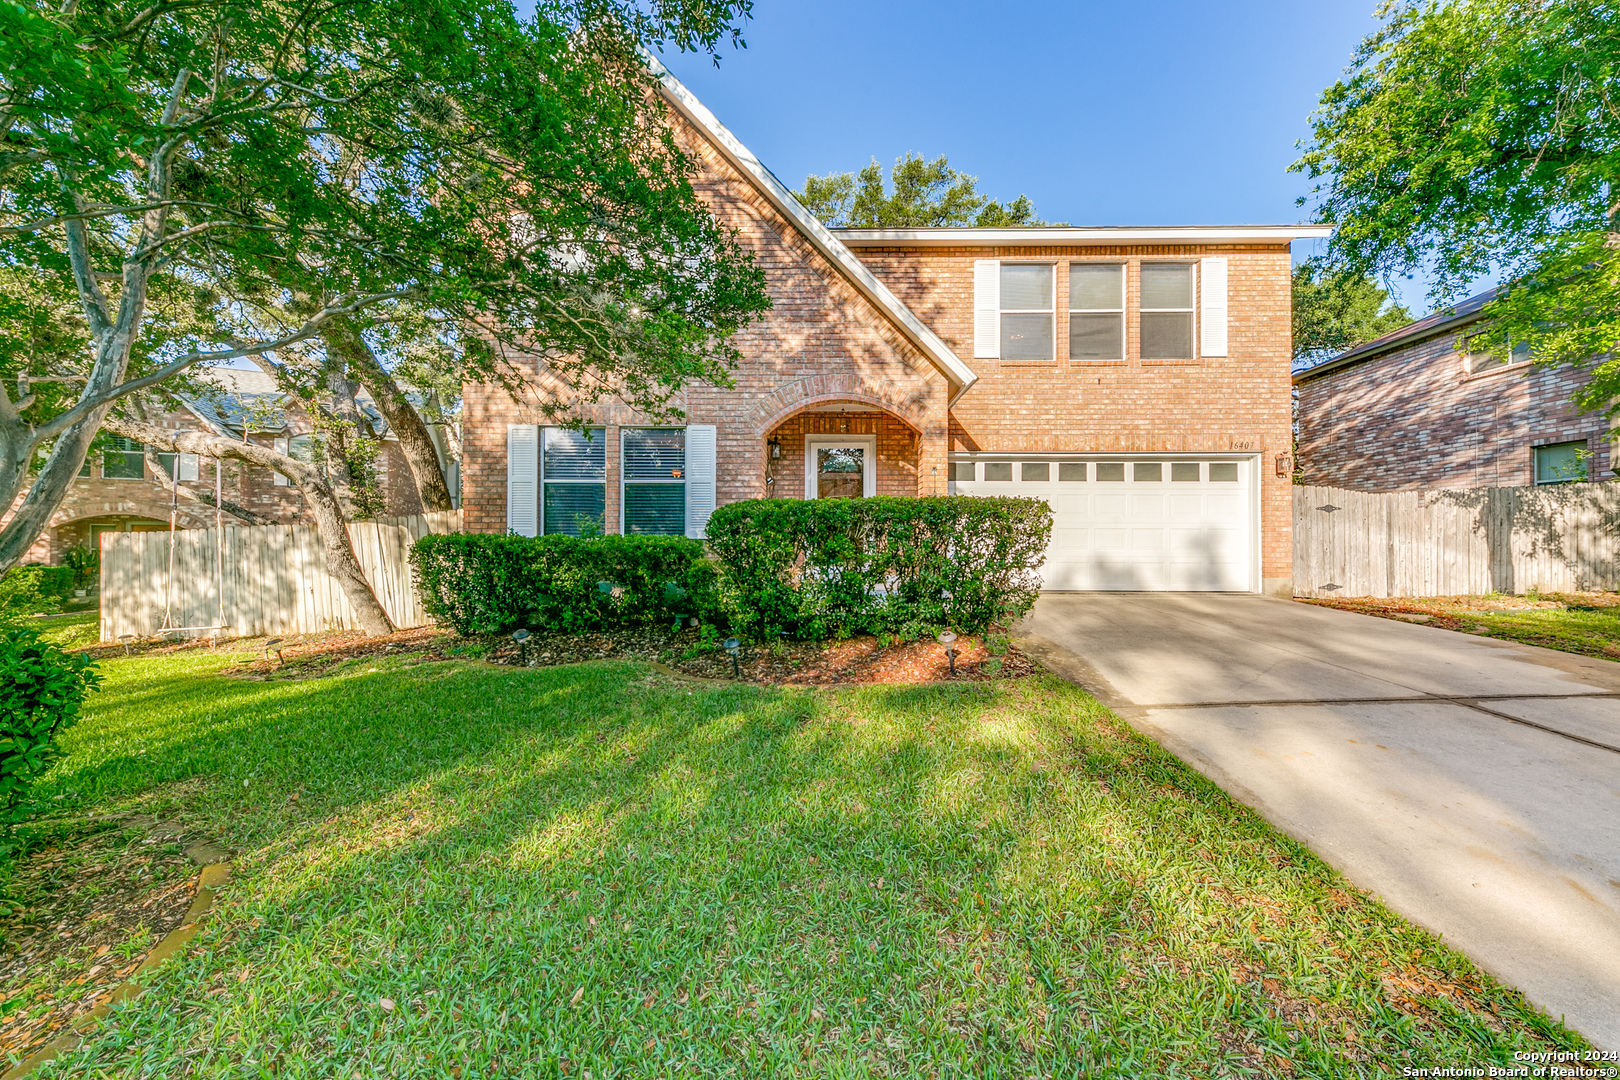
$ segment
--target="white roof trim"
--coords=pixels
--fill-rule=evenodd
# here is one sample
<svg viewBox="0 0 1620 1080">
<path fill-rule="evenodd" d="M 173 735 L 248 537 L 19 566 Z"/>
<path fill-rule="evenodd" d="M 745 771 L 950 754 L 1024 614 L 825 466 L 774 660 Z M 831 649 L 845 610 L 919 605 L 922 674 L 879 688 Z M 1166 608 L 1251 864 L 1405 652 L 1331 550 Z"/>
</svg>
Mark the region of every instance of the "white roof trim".
<svg viewBox="0 0 1620 1080">
<path fill-rule="evenodd" d="M 780 213 L 787 217 L 822 255 L 829 259 L 864 296 L 885 311 L 904 335 L 953 383 L 952 402 L 977 381 L 978 376 L 841 242 L 839 238 L 797 201 L 790 191 L 650 52 L 645 56 L 649 67 L 659 79 L 665 96 L 682 115 L 706 132 L 723 154 L 752 181 Z"/>
<path fill-rule="evenodd" d="M 1297 239 L 1327 238 L 1333 233 L 1332 225 L 1292 225 L 1126 227 L 1025 227 L 1003 228 L 954 227 L 889 229 L 837 229 L 832 231 L 847 247 L 879 246 L 1009 247 L 1024 246 L 1112 246 L 1130 244 L 1182 244 L 1285 243 Z"/>
</svg>

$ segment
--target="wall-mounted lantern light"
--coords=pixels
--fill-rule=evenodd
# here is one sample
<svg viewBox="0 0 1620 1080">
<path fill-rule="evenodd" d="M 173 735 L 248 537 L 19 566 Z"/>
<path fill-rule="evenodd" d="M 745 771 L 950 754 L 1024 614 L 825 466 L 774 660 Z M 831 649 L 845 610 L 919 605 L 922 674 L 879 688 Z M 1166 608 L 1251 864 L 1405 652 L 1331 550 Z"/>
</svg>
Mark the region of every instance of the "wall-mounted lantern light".
<svg viewBox="0 0 1620 1080">
<path fill-rule="evenodd" d="M 782 450 L 779 438 L 773 437 L 768 442 L 768 450 L 769 456 L 772 460 L 776 460 L 780 459 Z"/>
</svg>

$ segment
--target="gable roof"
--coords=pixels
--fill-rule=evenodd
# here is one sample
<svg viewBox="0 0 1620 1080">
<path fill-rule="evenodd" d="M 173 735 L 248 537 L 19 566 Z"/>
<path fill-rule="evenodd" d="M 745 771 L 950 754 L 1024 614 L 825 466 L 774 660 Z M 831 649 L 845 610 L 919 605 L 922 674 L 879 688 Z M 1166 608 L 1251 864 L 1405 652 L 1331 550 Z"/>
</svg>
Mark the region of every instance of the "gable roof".
<svg viewBox="0 0 1620 1080">
<path fill-rule="evenodd" d="M 646 63 L 659 80 L 663 95 L 680 114 L 700 129 L 737 170 L 851 283 L 859 293 L 885 313 L 900 332 L 935 366 L 951 386 L 950 401 L 954 403 L 979 377 L 854 255 L 851 250 L 796 199 L 788 188 L 705 107 L 658 59 L 647 52 Z"/>
<path fill-rule="evenodd" d="M 1294 384 L 1299 384 L 1443 334 L 1480 319 L 1484 307 L 1497 296 L 1499 289 L 1493 288 L 1458 303 L 1441 309 L 1379 338 L 1348 350 L 1320 363 L 1296 372 L 1293 377 Z"/>
</svg>

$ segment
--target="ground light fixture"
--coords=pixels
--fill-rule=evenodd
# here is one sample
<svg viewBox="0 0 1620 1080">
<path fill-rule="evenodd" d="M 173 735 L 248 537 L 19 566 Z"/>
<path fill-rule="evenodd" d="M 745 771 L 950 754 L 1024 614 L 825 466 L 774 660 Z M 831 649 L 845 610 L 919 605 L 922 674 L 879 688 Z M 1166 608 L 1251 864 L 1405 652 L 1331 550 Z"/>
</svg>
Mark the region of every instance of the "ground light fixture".
<svg viewBox="0 0 1620 1080">
<path fill-rule="evenodd" d="M 740 668 L 739 664 L 740 642 L 735 637 L 726 639 L 723 643 L 723 647 L 729 654 L 733 665 L 734 677 L 740 679 Z"/>
<path fill-rule="evenodd" d="M 958 654 L 954 647 L 957 637 L 952 631 L 944 630 L 937 635 L 937 641 L 945 647 L 950 669 L 950 673 L 952 677 L 956 676 L 955 660 Z"/>
<path fill-rule="evenodd" d="M 519 648 L 520 654 L 520 661 L 523 666 L 528 666 L 528 642 L 531 635 L 529 630 L 520 628 L 510 635 Z"/>
<path fill-rule="evenodd" d="M 284 664 L 284 660 L 281 647 L 284 639 L 278 638 L 267 639 L 264 645 L 264 658 L 268 661 L 270 652 L 274 650 L 276 654 L 278 662 Z"/>
</svg>

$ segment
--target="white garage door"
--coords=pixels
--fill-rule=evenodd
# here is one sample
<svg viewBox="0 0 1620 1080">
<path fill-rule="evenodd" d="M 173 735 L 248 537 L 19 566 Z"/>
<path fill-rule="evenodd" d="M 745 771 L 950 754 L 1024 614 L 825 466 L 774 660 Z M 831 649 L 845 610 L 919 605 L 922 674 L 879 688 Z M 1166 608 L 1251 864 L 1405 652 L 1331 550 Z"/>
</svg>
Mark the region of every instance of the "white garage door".
<svg viewBox="0 0 1620 1080">
<path fill-rule="evenodd" d="M 952 462 L 952 493 L 968 495 L 1014 495 L 1043 497 L 1053 509 L 1053 532 L 1043 573 L 1046 590 L 1253 591 L 1257 562 L 1253 460 L 1213 460 L 1180 455 L 1134 460 L 1032 458 Z"/>
</svg>

